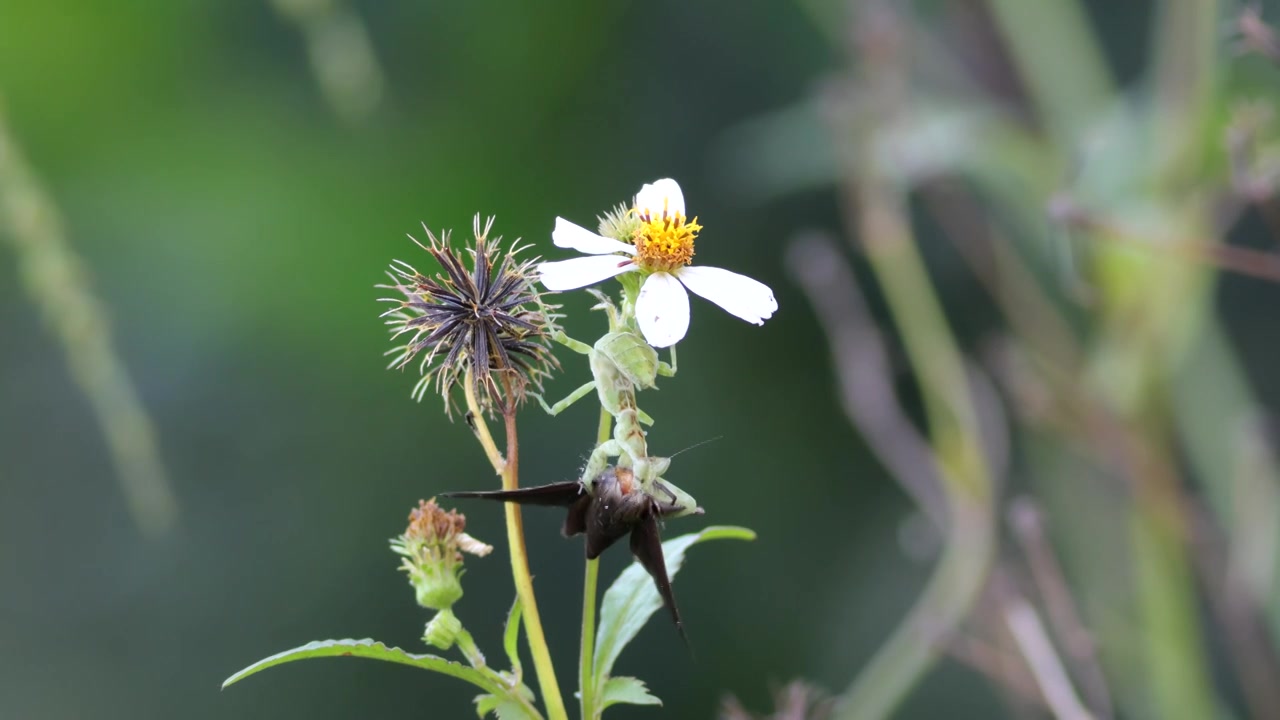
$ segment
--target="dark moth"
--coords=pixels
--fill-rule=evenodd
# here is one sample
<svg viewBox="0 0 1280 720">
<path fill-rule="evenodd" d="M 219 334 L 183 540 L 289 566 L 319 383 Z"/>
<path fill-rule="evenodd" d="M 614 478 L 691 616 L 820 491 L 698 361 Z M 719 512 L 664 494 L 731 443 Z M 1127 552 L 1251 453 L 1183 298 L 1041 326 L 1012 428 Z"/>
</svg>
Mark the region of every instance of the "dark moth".
<svg viewBox="0 0 1280 720">
<path fill-rule="evenodd" d="M 595 559 L 622 537 L 629 534 L 631 552 L 651 576 L 682 638 L 687 641 L 667 571 L 661 542 L 659 522 L 663 517 L 680 513 L 688 514 L 688 508 L 674 504 L 675 494 L 670 493 L 670 503 L 644 491 L 629 468 L 609 467 L 590 482 L 590 489 L 580 480 L 507 491 L 471 491 L 443 493 L 445 497 L 489 499 L 527 505 L 566 507 L 568 511 L 561 532 L 566 538 L 584 533 L 586 559 Z M 654 486 L 660 494 L 665 486 L 658 480 Z"/>
</svg>

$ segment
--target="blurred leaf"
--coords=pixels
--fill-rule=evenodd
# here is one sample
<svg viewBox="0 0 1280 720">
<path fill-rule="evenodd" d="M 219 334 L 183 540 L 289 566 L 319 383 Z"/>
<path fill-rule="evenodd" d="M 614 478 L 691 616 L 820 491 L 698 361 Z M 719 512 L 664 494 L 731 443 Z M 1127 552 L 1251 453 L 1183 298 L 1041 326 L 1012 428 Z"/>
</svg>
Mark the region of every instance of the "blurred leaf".
<svg viewBox="0 0 1280 720">
<path fill-rule="evenodd" d="M 520 623 L 522 615 L 522 604 L 518 596 L 517 596 L 509 613 L 504 634 L 504 648 L 510 660 L 512 672 L 518 680 L 522 676 L 522 665 L 519 657 L 518 640 Z"/>
<path fill-rule="evenodd" d="M 639 563 L 633 562 L 606 591 L 601 608 L 599 632 L 594 661 L 596 684 L 607 678 L 620 652 L 633 639 L 648 620 L 663 604 L 650 575 Z M 706 540 L 725 539 L 754 540 L 757 534 L 746 528 L 727 526 L 711 526 L 699 532 L 678 537 L 662 544 L 669 576 L 673 580 L 682 566 L 685 552 L 693 545 Z"/>
<path fill-rule="evenodd" d="M 779 196 L 810 189 L 830 186 L 839 180 L 841 167 L 840 156 L 833 149 L 829 129 L 822 116 L 822 111 L 818 103 L 806 101 L 781 110 L 755 117 L 728 130 L 720 139 L 715 152 L 722 182 L 758 202 L 763 202 Z"/>
<path fill-rule="evenodd" d="M 611 677 L 605 684 L 599 700 L 601 710 L 612 705 L 622 703 L 641 705 L 662 705 L 661 700 L 649 693 L 643 681 L 633 677 Z"/>
<path fill-rule="evenodd" d="M 313 641 L 297 648 L 282 652 L 259 661 L 230 676 L 223 684 L 223 689 L 265 669 L 293 661 L 325 657 L 360 657 L 386 661 L 430 670 L 461 679 L 492 693 L 501 693 L 505 690 L 478 670 L 432 655 L 415 655 L 370 639 L 344 639 L 338 640 Z"/>
</svg>

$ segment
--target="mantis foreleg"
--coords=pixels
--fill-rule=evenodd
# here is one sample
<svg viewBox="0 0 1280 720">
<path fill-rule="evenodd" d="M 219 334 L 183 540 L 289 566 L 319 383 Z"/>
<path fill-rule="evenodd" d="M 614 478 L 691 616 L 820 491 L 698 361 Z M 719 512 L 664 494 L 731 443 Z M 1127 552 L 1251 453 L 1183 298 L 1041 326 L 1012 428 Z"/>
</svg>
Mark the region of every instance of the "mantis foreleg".
<svg viewBox="0 0 1280 720">
<path fill-rule="evenodd" d="M 677 371 L 677 358 L 675 345 L 670 346 L 670 363 L 659 362 L 657 368 L 657 374 L 666 377 L 674 377 Z"/>
<path fill-rule="evenodd" d="M 557 415 L 577 401 L 593 391 L 596 387 L 596 381 L 592 380 L 579 387 L 569 395 L 554 405 L 549 405 L 540 394 L 533 393 L 529 393 L 530 396 L 535 397 L 543 409 L 549 414 L 553 416 Z"/>
<path fill-rule="evenodd" d="M 571 350 L 580 354 L 588 355 L 594 350 L 591 346 L 587 344 L 569 337 L 563 331 L 557 330 L 551 335 L 552 339 L 558 342 Z"/>
<path fill-rule="evenodd" d="M 594 448 L 583 471 L 582 478 L 583 483 L 587 484 L 603 473 L 607 466 L 611 457 L 623 455 L 621 445 L 615 440 L 608 440 Z"/>
</svg>

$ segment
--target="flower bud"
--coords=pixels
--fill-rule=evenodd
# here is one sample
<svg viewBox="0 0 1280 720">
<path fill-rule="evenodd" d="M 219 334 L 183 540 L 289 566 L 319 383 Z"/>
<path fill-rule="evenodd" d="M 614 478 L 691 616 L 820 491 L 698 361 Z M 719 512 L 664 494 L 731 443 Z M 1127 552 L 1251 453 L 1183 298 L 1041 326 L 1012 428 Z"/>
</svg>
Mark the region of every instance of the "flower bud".
<svg viewBox="0 0 1280 720">
<path fill-rule="evenodd" d="M 598 231 L 601 236 L 627 243 L 634 243 L 635 237 L 641 229 L 641 219 L 629 204 L 622 204 L 598 218 Z"/>
<path fill-rule="evenodd" d="M 448 608 L 439 611 L 436 615 L 426 626 L 423 638 L 425 642 L 441 650 L 449 650 L 458 640 L 463 628 L 460 621 Z"/>
<path fill-rule="evenodd" d="M 451 607 L 463 594 L 460 579 L 462 572 L 463 551 L 482 557 L 492 551 L 492 547 L 469 536 L 464 532 L 466 517 L 452 510 L 445 513 L 433 500 L 419 502 L 419 506 L 409 514 L 409 526 L 401 536 L 391 541 L 392 550 L 404 557 L 400 568 L 408 573 L 418 604 L 425 608 L 443 611 Z"/>
</svg>

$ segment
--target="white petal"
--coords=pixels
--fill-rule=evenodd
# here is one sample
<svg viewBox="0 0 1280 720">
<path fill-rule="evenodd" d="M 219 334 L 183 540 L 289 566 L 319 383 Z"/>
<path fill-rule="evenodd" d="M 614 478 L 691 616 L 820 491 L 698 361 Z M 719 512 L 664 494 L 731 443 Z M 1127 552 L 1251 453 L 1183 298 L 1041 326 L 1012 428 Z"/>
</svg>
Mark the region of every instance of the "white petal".
<svg viewBox="0 0 1280 720">
<path fill-rule="evenodd" d="M 683 194 L 677 182 L 669 178 L 663 178 L 651 184 L 645 184 L 636 196 L 635 203 L 636 210 L 642 215 L 647 214 L 655 218 L 661 218 L 665 214 L 670 217 L 677 215 L 685 216 L 685 204 Z"/>
<path fill-rule="evenodd" d="M 731 314 L 759 326 L 777 310 L 778 305 L 770 288 L 751 278 L 719 268 L 702 266 L 687 266 L 674 271 L 678 278 L 692 292 L 718 305 Z"/>
<path fill-rule="evenodd" d="M 634 271 L 637 267 L 629 260 L 615 255 L 576 258 L 563 261 L 541 263 L 538 268 L 542 284 L 550 291 L 559 291 L 570 290 L 587 286 L 628 271 Z"/>
<path fill-rule="evenodd" d="M 574 249 L 587 254 L 604 254 L 621 252 L 633 255 L 635 251 L 634 246 L 612 239 L 603 237 L 589 230 L 557 216 L 556 225 L 552 234 L 553 243 L 558 247 Z"/>
<path fill-rule="evenodd" d="M 651 275 L 645 280 L 636 302 L 636 317 L 640 329 L 649 344 L 657 348 L 669 347 L 682 339 L 686 334 L 690 320 L 690 310 L 688 296 L 680 282 L 673 276 L 663 271 Z"/>
</svg>

